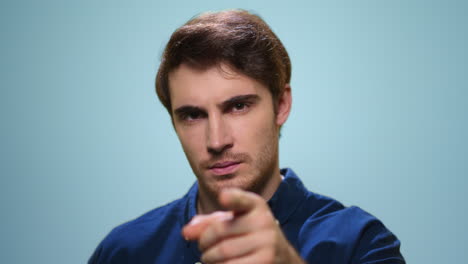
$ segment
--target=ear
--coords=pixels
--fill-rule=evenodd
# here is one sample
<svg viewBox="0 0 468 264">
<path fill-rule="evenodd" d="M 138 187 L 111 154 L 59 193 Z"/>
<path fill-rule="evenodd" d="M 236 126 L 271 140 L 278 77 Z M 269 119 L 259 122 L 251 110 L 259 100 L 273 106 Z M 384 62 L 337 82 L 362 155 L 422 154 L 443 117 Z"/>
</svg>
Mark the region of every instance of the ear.
<svg viewBox="0 0 468 264">
<path fill-rule="evenodd" d="M 286 84 L 283 93 L 279 96 L 278 101 L 277 110 L 276 123 L 278 126 L 282 126 L 286 121 L 288 118 L 292 105 L 292 101 L 291 88 L 289 84 Z"/>
</svg>

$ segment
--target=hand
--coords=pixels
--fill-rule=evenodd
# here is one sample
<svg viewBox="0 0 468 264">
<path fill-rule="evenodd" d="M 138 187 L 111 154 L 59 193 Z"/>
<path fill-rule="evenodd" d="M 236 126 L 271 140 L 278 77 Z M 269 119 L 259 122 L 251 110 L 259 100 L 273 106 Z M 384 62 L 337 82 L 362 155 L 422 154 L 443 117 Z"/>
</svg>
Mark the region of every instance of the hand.
<svg viewBox="0 0 468 264">
<path fill-rule="evenodd" d="M 189 240 L 198 240 L 199 247 L 202 253 L 202 262 L 206 264 L 211 263 L 227 263 L 231 264 L 256 263 L 286 263 L 290 264 L 299 263 L 305 263 L 299 256 L 295 249 L 290 245 L 273 216 L 267 204 L 263 198 L 255 194 L 237 189 L 229 189 L 221 192 L 219 199 L 220 204 L 230 211 L 221 212 L 217 212 L 207 215 L 197 215 L 183 228 L 182 233 L 185 238 Z"/>
</svg>

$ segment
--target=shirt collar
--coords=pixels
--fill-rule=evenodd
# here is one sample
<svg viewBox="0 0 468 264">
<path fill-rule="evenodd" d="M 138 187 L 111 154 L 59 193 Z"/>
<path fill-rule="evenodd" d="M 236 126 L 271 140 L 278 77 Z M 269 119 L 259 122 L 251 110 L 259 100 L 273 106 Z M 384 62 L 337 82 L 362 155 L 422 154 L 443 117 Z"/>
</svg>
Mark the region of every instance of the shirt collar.
<svg viewBox="0 0 468 264">
<path fill-rule="evenodd" d="M 189 190 L 187 194 L 187 202 L 184 214 L 184 225 L 188 223 L 196 214 L 197 200 L 198 189 L 198 185 L 196 181 Z"/>
<path fill-rule="evenodd" d="M 304 186 L 293 170 L 289 168 L 285 168 L 280 171 L 284 178 L 280 184 L 278 188 L 268 203 L 275 217 L 281 225 L 285 224 L 289 218 L 303 201 L 306 198 L 307 192 L 306 188 Z"/>
</svg>

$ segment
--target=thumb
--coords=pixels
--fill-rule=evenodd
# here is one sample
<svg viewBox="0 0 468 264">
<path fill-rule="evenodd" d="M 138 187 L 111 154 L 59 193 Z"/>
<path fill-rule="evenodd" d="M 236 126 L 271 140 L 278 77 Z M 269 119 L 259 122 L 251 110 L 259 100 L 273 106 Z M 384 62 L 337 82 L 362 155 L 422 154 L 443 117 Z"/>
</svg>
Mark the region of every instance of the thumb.
<svg viewBox="0 0 468 264">
<path fill-rule="evenodd" d="M 243 214 L 251 211 L 261 203 L 259 202 L 264 202 L 263 198 L 256 194 L 239 189 L 233 188 L 229 188 L 231 189 L 226 189 L 222 191 L 219 197 L 219 203 L 223 206 L 228 210 L 234 211 L 234 214 Z"/>
</svg>

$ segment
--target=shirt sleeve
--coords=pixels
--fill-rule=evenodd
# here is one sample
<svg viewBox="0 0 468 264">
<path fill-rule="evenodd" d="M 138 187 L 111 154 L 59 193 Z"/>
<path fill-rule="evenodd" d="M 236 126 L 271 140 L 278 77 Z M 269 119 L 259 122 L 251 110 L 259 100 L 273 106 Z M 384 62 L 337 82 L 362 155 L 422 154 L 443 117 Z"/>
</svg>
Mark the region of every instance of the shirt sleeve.
<svg viewBox="0 0 468 264">
<path fill-rule="evenodd" d="M 368 222 L 366 226 L 362 230 L 361 235 L 355 253 L 354 257 L 351 263 L 360 264 L 405 264 L 405 261 L 400 252 L 400 242 L 396 236 L 391 232 L 378 220 L 374 219 L 373 221 Z"/>
<path fill-rule="evenodd" d="M 102 247 L 100 243 L 97 248 L 95 250 L 91 256 L 88 261 L 88 264 L 96 264 L 100 263 L 99 261 L 99 257 L 102 251 Z"/>
</svg>

